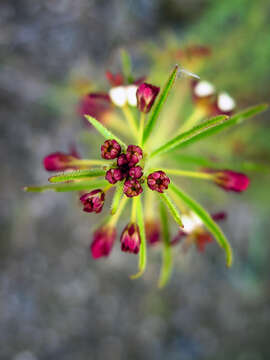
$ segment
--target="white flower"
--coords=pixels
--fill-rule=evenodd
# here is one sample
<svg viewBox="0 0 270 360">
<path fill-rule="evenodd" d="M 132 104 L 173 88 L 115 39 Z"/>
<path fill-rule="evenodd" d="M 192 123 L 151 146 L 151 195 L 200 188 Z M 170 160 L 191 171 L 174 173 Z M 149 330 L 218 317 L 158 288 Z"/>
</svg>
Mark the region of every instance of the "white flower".
<svg viewBox="0 0 270 360">
<path fill-rule="evenodd" d="M 206 81 L 200 81 L 195 85 L 194 90 L 194 94 L 199 97 L 206 97 L 214 94 L 215 90 L 215 87 L 210 83 Z"/>
<path fill-rule="evenodd" d="M 135 85 L 128 85 L 127 87 L 126 85 L 126 90 L 127 100 L 129 104 L 130 105 L 135 107 L 136 105 L 137 107 L 137 99 L 136 95 L 137 89 L 138 87 Z"/>
<path fill-rule="evenodd" d="M 125 87 L 123 86 L 117 86 L 119 87 L 114 87 L 109 90 L 109 95 L 113 104 L 119 107 L 123 107 L 126 104 L 127 100 L 127 92 Z"/>
<path fill-rule="evenodd" d="M 235 108 L 236 104 L 234 100 L 228 93 L 224 92 L 223 92 L 218 95 L 217 103 L 217 107 L 218 105 L 219 110 L 226 112 L 230 112 L 231 111 Z"/>
</svg>

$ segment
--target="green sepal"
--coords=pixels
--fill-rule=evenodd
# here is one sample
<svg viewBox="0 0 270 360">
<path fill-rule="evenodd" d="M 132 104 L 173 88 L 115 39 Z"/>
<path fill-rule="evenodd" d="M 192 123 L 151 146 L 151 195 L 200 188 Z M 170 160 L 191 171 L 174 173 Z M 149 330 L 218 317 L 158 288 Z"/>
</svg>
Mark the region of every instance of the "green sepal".
<svg viewBox="0 0 270 360">
<path fill-rule="evenodd" d="M 219 245 L 225 250 L 226 256 L 226 262 L 228 267 L 230 267 L 232 263 L 233 257 L 232 250 L 230 244 L 220 228 L 214 221 L 211 216 L 206 210 L 202 208 L 200 204 L 199 204 L 188 195 L 177 187 L 172 183 L 170 183 L 169 188 L 172 191 L 202 220 L 205 226 L 209 231 L 216 239 Z"/>
<path fill-rule="evenodd" d="M 127 146 L 126 144 L 115 135 L 102 124 L 90 115 L 84 115 L 85 117 L 95 128 L 106 140 L 110 139 L 114 139 L 115 140 L 124 148 L 128 147 Z"/>
<path fill-rule="evenodd" d="M 173 267 L 172 248 L 170 242 L 170 238 L 169 225 L 167 211 L 163 203 L 164 202 L 160 202 L 160 216 L 162 228 L 162 238 L 163 242 L 162 257 L 162 265 L 158 283 L 158 287 L 160 288 L 164 287 L 167 283 L 171 276 L 172 271 Z"/>
<path fill-rule="evenodd" d="M 156 124 L 159 114 L 163 106 L 164 105 L 168 95 L 174 83 L 179 69 L 178 65 L 175 65 L 175 66 L 169 77 L 165 86 L 157 99 L 144 130 L 143 139 L 143 144 L 146 142 Z"/>
<path fill-rule="evenodd" d="M 95 189 L 101 189 L 107 186 L 108 182 L 105 180 L 101 180 L 96 182 L 90 181 L 79 181 L 61 184 L 51 184 L 39 186 L 30 186 L 24 187 L 24 191 L 29 192 L 41 192 L 49 190 L 60 192 L 78 191 L 85 190 L 87 191 Z"/>
<path fill-rule="evenodd" d="M 137 223 L 139 228 L 140 234 L 141 243 L 140 244 L 139 259 L 139 263 L 138 265 L 139 269 L 138 273 L 135 274 L 130 276 L 133 280 L 141 276 L 144 272 L 146 268 L 147 260 L 147 247 L 145 230 L 144 217 L 142 204 L 141 199 L 141 197 L 138 197 L 137 202 Z"/>
<path fill-rule="evenodd" d="M 209 131 L 210 129 L 222 124 L 226 121 L 228 121 L 229 117 L 225 115 L 219 115 L 199 125 L 194 127 L 190 130 L 189 130 L 178 135 L 152 152 L 149 157 L 153 157 L 164 153 L 172 150 L 179 147 L 181 145 L 189 142 L 195 137 L 199 135 Z"/>
<path fill-rule="evenodd" d="M 55 175 L 49 178 L 49 182 L 53 183 L 58 182 L 63 182 L 81 179 L 85 179 L 95 177 L 104 176 L 106 172 L 105 170 L 101 169 L 91 169 L 89 170 L 81 170 L 64 173 L 59 175 Z"/>
</svg>

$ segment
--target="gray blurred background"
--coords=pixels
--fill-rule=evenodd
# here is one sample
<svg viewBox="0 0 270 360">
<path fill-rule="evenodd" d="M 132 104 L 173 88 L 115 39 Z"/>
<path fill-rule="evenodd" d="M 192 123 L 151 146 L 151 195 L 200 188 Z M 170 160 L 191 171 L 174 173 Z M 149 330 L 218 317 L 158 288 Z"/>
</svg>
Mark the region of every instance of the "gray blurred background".
<svg viewBox="0 0 270 360">
<path fill-rule="evenodd" d="M 0 360 L 7 360 L 102 360 L 146 359 L 191 360 L 268 360 L 270 356 L 268 333 L 270 329 L 269 231 L 269 177 L 254 178 L 250 192 L 239 197 L 228 194 L 221 207 L 206 199 L 204 204 L 212 211 L 227 209 L 231 215 L 222 227 L 231 240 L 235 253 L 235 263 L 231 270 L 225 269 L 223 255 L 217 246 L 210 246 L 204 256 L 192 251 L 184 257 L 176 250 L 174 275 L 166 289 L 158 290 L 156 284 L 158 278 L 160 259 L 158 249 L 151 252 L 145 277 L 133 282 L 128 277 L 137 269 L 135 256 L 122 254 L 117 245 L 109 259 L 97 261 L 92 260 L 89 250 L 92 217 L 80 210 L 76 195 L 55 193 L 27 194 L 21 190 L 24 185 L 46 182 L 48 175 L 42 167 L 42 158 L 50 152 L 67 151 L 71 142 L 79 143 L 82 123 L 76 112 L 76 99 L 70 85 L 73 78 L 83 77 L 104 84 L 104 69 L 119 70 L 117 50 L 125 45 L 131 51 L 138 73 L 147 68 L 136 53 L 137 46 L 147 40 L 159 45 L 161 32 L 172 30 L 180 40 L 190 32 L 199 34 L 201 27 L 203 42 L 208 41 L 214 33 L 229 34 L 228 24 L 243 23 L 249 18 L 252 1 L 231 1 L 218 3 L 208 0 L 137 0 L 75 0 L 0 0 L 0 114 L 1 194 L 0 221 L 1 225 L 0 258 Z M 269 68 L 263 68 L 270 51 L 264 53 L 270 33 L 262 19 L 256 19 L 262 26 L 257 31 L 269 36 L 264 38 L 255 36 L 258 55 L 251 64 L 253 90 L 246 96 L 230 81 L 236 95 L 248 102 L 247 96 L 260 93 L 259 100 L 269 100 Z M 262 148 L 260 154 L 269 160 L 269 127 L 266 116 L 261 123 L 268 127 L 259 141 Z M 258 5 L 269 20 L 270 14 L 268 1 L 258 1 Z M 215 69 L 219 83 L 222 62 Z M 213 189 L 213 198 L 219 199 L 218 191 Z M 257 58 L 260 64 L 257 71 L 254 64 Z M 79 151 L 84 152 L 83 146 L 79 144 Z M 248 44 L 248 35 L 242 39 Z M 209 23 L 209 31 L 204 31 Z"/>
</svg>

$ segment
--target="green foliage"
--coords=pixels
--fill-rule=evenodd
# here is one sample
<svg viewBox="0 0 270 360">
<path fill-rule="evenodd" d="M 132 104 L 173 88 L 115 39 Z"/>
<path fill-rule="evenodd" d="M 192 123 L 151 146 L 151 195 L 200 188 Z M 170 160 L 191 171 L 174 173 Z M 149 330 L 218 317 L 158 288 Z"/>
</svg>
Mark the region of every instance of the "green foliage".
<svg viewBox="0 0 270 360">
<path fill-rule="evenodd" d="M 105 176 L 106 171 L 102 169 L 91 169 L 89 170 L 81 170 L 64 173 L 60 175 L 55 175 L 49 178 L 49 181 L 53 183 L 58 182 L 65 182 L 74 180 L 85 179 L 95 177 Z"/>
<path fill-rule="evenodd" d="M 88 191 L 99 188 L 104 188 L 109 183 L 105 180 L 95 181 L 97 182 L 89 181 L 79 181 L 61 184 L 53 184 L 38 186 L 32 186 L 24 187 L 25 192 L 41 192 L 49 190 L 52 190 L 56 192 L 60 192 L 79 191 L 84 190 Z"/>
</svg>

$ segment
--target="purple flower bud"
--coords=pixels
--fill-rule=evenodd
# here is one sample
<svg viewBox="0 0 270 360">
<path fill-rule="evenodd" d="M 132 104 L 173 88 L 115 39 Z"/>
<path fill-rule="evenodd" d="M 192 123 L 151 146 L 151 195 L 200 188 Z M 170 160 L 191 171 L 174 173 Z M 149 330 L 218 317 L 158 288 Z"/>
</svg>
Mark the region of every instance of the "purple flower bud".
<svg viewBox="0 0 270 360">
<path fill-rule="evenodd" d="M 248 188 L 250 181 L 248 177 L 244 174 L 236 172 L 229 170 L 221 170 L 216 171 L 208 171 L 214 174 L 214 182 L 225 190 L 228 191 L 240 192 L 244 191 Z"/>
<path fill-rule="evenodd" d="M 156 171 L 156 172 L 149 174 L 147 179 L 147 183 L 150 189 L 153 190 L 163 193 L 164 191 L 164 190 L 168 189 L 168 185 L 170 184 L 170 180 L 168 176 L 162 171 Z"/>
<path fill-rule="evenodd" d="M 161 234 L 160 230 L 160 226 L 158 221 L 152 220 L 147 220 L 145 224 L 146 238 L 149 245 L 154 245 L 160 242 L 160 235 Z"/>
<path fill-rule="evenodd" d="M 137 179 L 141 178 L 142 174 L 143 176 L 143 171 L 141 167 L 139 166 L 134 166 L 136 167 L 131 167 L 129 170 L 129 176 L 133 179 Z"/>
<path fill-rule="evenodd" d="M 77 166 L 72 165 L 72 161 L 73 161 L 80 158 L 74 154 L 67 154 L 59 152 L 57 152 L 49 155 L 45 157 L 43 161 L 44 167 L 47 171 L 63 171 L 69 169 L 76 169 L 79 167 Z"/>
<path fill-rule="evenodd" d="M 139 252 L 141 239 L 140 241 L 140 235 L 138 225 L 134 223 L 129 223 L 124 229 L 122 233 L 120 238 L 121 244 L 121 250 L 125 252 L 128 252 L 136 254 Z"/>
<path fill-rule="evenodd" d="M 84 206 L 83 211 L 91 213 L 92 212 L 100 213 L 102 210 L 105 198 L 105 194 L 101 189 L 97 189 L 85 194 L 80 197 L 80 200 Z"/>
<path fill-rule="evenodd" d="M 107 120 L 108 116 L 112 110 L 112 106 L 109 95 L 105 93 L 91 93 L 86 95 L 80 100 L 78 111 L 82 117 L 86 125 L 90 127 L 91 126 L 89 122 L 85 119 L 84 115 L 89 115 L 95 118 L 99 121 L 103 123 Z"/>
<path fill-rule="evenodd" d="M 121 154 L 121 156 L 120 154 L 117 160 L 117 165 L 120 167 L 127 165 L 128 165 L 128 160 L 125 154 Z"/>
<path fill-rule="evenodd" d="M 117 182 L 122 180 L 123 178 L 123 174 L 120 168 L 111 168 L 113 169 L 109 169 L 106 173 L 105 178 L 109 183 L 114 184 Z"/>
<path fill-rule="evenodd" d="M 127 157 L 129 167 L 132 167 L 138 163 L 143 157 L 143 153 L 142 149 L 138 146 L 134 145 L 129 145 L 126 152 L 126 159 Z"/>
<path fill-rule="evenodd" d="M 125 181 L 123 191 L 127 197 L 133 197 L 137 196 L 142 193 L 143 189 L 139 181 L 134 179 L 130 179 Z"/>
<path fill-rule="evenodd" d="M 90 247 L 92 255 L 94 259 L 97 259 L 101 257 L 105 257 L 109 255 L 111 251 L 115 241 L 116 237 L 116 229 L 113 227 L 107 225 L 104 226 L 96 230 L 93 236 L 93 241 Z"/>
<path fill-rule="evenodd" d="M 101 154 L 102 158 L 110 160 L 110 159 L 114 159 L 118 157 L 118 156 L 121 152 L 121 147 L 117 141 L 113 139 L 109 140 L 106 140 L 102 146 L 101 147 Z"/>
<path fill-rule="evenodd" d="M 146 83 L 142 83 L 139 87 L 136 94 L 137 98 L 137 105 L 138 109 L 142 112 L 147 113 L 151 110 L 153 104 L 160 90 L 160 88 L 153 85 Z"/>
</svg>

